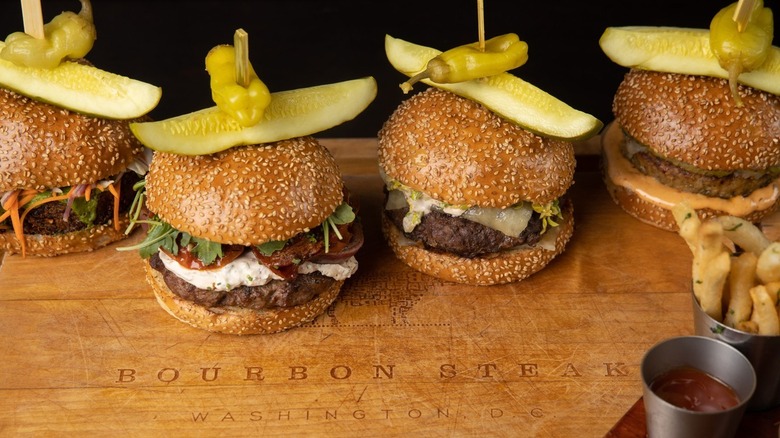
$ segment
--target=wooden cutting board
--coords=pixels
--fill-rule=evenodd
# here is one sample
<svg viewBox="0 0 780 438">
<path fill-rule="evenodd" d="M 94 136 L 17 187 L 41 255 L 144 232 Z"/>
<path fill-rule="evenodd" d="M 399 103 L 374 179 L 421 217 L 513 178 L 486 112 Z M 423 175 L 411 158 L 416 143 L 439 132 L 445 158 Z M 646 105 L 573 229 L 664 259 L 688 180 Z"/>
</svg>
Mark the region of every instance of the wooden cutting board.
<svg viewBox="0 0 780 438">
<path fill-rule="evenodd" d="M 612 203 L 600 179 L 592 144 L 580 145 L 578 171 L 571 191 L 575 204 L 576 231 L 567 251 L 542 271 L 515 285 L 472 287 L 448 283 L 421 274 L 397 261 L 383 241 L 378 227 L 382 206 L 382 185 L 376 169 L 376 139 L 323 140 L 337 159 L 350 189 L 360 200 L 367 242 L 358 254 L 359 270 L 327 313 L 308 325 L 275 335 L 241 337 L 215 334 L 195 329 L 174 320 L 158 306 L 143 278 L 142 264 L 136 253 L 118 252 L 115 245 L 90 253 L 45 259 L 5 256 L 0 267 L 0 332 L 4 349 L 0 378 L 0 435 L 47 434 L 229 436 L 255 434 L 293 436 L 400 436 L 409 434 L 439 436 L 605 436 L 640 398 L 639 362 L 646 349 L 663 338 L 693 333 L 689 287 L 691 256 L 686 244 L 674 233 L 657 230 L 630 217 Z M 772 230 L 780 221 L 776 214 L 767 224 Z"/>
</svg>

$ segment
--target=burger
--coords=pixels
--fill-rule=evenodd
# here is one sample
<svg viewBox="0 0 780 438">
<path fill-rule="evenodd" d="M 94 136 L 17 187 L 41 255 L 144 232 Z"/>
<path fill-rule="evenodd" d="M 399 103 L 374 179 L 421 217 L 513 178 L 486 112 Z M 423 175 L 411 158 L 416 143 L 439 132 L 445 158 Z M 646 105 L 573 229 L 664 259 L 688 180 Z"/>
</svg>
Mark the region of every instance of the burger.
<svg viewBox="0 0 780 438">
<path fill-rule="evenodd" d="M 128 223 L 126 213 L 133 199 L 133 186 L 146 171 L 147 157 L 146 149 L 131 133 L 128 120 L 108 119 L 79 113 L 30 98 L 6 88 L 0 88 L 0 250 L 15 254 L 49 256 L 92 250 L 127 237 L 124 232 Z"/>
<path fill-rule="evenodd" d="M 345 280 L 355 273 L 358 265 L 355 256 L 363 241 L 362 225 L 356 220 L 357 204 L 349 195 L 332 155 L 313 137 L 306 136 L 270 143 L 235 147 L 208 155 L 183 155 L 156 151 L 145 180 L 147 238 L 136 246 L 145 260 L 146 277 L 159 303 L 170 315 L 192 326 L 209 331 L 235 335 L 266 334 L 282 331 L 313 320 L 334 302 Z"/>
<path fill-rule="evenodd" d="M 602 136 L 602 166 L 605 183 L 614 202 L 635 218 L 659 228 L 673 231 L 678 228 L 670 209 L 677 203 L 686 202 L 703 218 L 730 214 L 756 223 L 780 206 L 780 96 L 742 85 L 737 89 L 744 105 L 739 107 L 732 96 L 727 79 L 662 72 L 633 68 L 626 73 L 615 94 L 612 107 L 615 119 Z"/>
<path fill-rule="evenodd" d="M 432 86 L 403 101 L 382 126 L 378 134 L 378 157 L 380 172 L 385 182 L 386 202 L 381 222 L 384 236 L 396 256 L 414 269 L 445 280 L 464 284 L 489 285 L 519 281 L 542 269 L 563 251 L 574 230 L 573 205 L 566 193 L 573 182 L 575 161 L 572 142 L 536 135 L 503 118 L 479 103 Z"/>
</svg>

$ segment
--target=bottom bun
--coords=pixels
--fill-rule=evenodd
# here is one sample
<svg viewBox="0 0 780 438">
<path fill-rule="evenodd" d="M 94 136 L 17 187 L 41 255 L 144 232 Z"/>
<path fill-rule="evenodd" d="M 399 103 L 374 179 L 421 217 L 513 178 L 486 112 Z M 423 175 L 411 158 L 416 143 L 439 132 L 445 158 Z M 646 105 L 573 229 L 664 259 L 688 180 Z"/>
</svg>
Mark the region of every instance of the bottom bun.
<svg viewBox="0 0 780 438">
<path fill-rule="evenodd" d="M 647 200 L 630 188 L 616 184 L 610 175 L 609 169 L 612 164 L 607 157 L 607 149 L 619 148 L 624 139 L 622 131 L 617 124 L 613 123 L 607 128 L 602 140 L 602 153 L 601 166 L 602 176 L 606 187 L 613 201 L 627 213 L 640 221 L 658 228 L 676 232 L 679 228 L 671 210 L 665 206 L 654 203 Z M 767 208 L 754 211 L 741 217 L 749 221 L 757 223 L 780 207 L 780 199 Z M 729 215 L 729 213 L 715 209 L 705 208 L 696 208 L 700 220 L 718 216 Z M 707 198 L 702 195 L 693 195 L 702 198 Z M 669 187 L 665 190 L 674 190 Z"/>
<path fill-rule="evenodd" d="M 152 288 L 160 306 L 175 318 L 194 327 L 212 332 L 239 335 L 268 334 L 279 332 L 298 326 L 311 321 L 321 314 L 334 302 L 339 294 L 344 281 L 336 281 L 328 289 L 312 300 L 301 305 L 287 308 L 267 309 L 259 310 L 234 307 L 215 307 L 209 308 L 181 298 L 170 290 L 165 283 L 162 275 L 146 262 L 144 265 L 147 281 Z"/>
<path fill-rule="evenodd" d="M 24 235 L 25 243 L 25 255 L 49 257 L 65 254 L 91 251 L 128 237 L 124 232 L 130 221 L 126 218 L 120 218 L 118 230 L 111 224 L 93 226 L 85 229 L 68 233 L 55 235 Z M 11 254 L 22 254 L 22 249 L 20 243 L 13 232 L 10 230 L 0 234 L 0 252 L 5 251 Z"/>
<path fill-rule="evenodd" d="M 466 258 L 451 254 L 428 250 L 406 238 L 394 224 L 382 213 L 382 227 L 385 238 L 397 257 L 412 268 L 431 276 L 458 283 L 474 285 L 489 285 L 510 283 L 522 280 L 544 268 L 552 259 L 563 252 L 574 231 L 573 208 L 572 202 L 567 202 L 567 207 L 563 212 L 563 220 L 559 223 L 553 251 L 538 246 L 522 248 L 490 254 L 482 257 Z"/>
</svg>

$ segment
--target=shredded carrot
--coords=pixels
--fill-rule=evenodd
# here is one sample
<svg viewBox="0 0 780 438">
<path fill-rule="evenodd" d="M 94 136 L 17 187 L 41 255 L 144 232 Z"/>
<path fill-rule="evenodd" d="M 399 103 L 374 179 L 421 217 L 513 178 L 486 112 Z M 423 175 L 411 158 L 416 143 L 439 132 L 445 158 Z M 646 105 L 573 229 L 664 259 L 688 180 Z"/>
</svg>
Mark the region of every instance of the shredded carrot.
<svg viewBox="0 0 780 438">
<path fill-rule="evenodd" d="M 10 207 L 12 225 L 14 229 L 15 234 L 20 244 L 21 248 L 22 256 L 25 257 L 26 255 L 26 246 L 22 230 L 21 221 L 19 216 L 19 212 L 18 197 L 16 197 Z"/>
<path fill-rule="evenodd" d="M 20 216 L 19 212 L 20 208 L 30 202 L 39 192 L 35 190 L 25 189 L 27 190 L 17 190 L 13 192 L 2 206 L 5 211 L 0 217 L 0 222 L 4 221 L 10 216 L 14 233 L 20 244 L 23 258 L 26 254 L 26 248 L 23 231 L 23 223 L 29 212 L 43 204 L 68 199 L 69 195 L 65 194 L 52 196 L 39 200 L 27 207 Z M 120 194 L 113 184 L 109 184 L 107 188 L 114 197 L 113 214 L 114 228 L 119 231 L 119 216 Z M 88 202 L 91 195 L 91 185 L 86 190 L 85 197 Z"/>
<path fill-rule="evenodd" d="M 10 216 L 14 233 L 20 244 L 22 255 L 25 256 L 26 252 L 26 247 L 22 230 L 20 217 L 19 214 L 19 197 L 23 190 L 15 190 L 1 207 L 7 212 L 0 216 L 0 220 L 4 220 L 9 216 Z"/>
<path fill-rule="evenodd" d="M 113 182 L 107 186 L 109 191 L 114 197 L 113 216 L 114 226 L 115 230 L 120 231 L 119 216 L 120 198 L 120 194 L 118 190 L 114 187 Z"/>
<path fill-rule="evenodd" d="M 88 185 L 85 191 L 85 192 L 84 196 L 87 202 L 90 201 L 92 188 L 92 185 Z"/>
</svg>

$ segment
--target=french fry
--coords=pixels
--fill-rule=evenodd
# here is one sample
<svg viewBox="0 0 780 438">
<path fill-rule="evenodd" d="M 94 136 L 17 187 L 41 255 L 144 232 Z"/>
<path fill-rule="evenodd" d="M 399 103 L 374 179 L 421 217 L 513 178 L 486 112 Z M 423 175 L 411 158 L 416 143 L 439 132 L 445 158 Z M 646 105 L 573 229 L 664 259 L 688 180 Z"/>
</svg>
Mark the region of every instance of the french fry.
<svg viewBox="0 0 780 438">
<path fill-rule="evenodd" d="M 758 334 L 759 329 L 755 321 L 742 321 L 738 323 L 735 328 L 738 330 L 748 333 L 754 334 Z M 752 309 L 752 304 L 751 307 Z"/>
<path fill-rule="evenodd" d="M 695 252 L 695 248 L 698 240 L 698 234 L 701 222 L 696 211 L 689 205 L 683 202 L 673 206 L 671 210 L 679 229 L 678 233 L 686 242 L 692 252 Z"/>
<path fill-rule="evenodd" d="M 752 252 L 758 256 L 769 246 L 771 242 L 757 226 L 746 220 L 738 217 L 725 215 L 713 218 L 723 226 L 725 237 L 744 250 Z"/>
<path fill-rule="evenodd" d="M 771 298 L 774 300 L 776 309 L 780 318 L 780 281 L 776 282 L 771 282 L 766 284 L 765 286 Z"/>
<path fill-rule="evenodd" d="M 731 268 L 731 256 L 725 249 L 722 242 L 723 234 L 723 228 L 718 222 L 712 221 L 702 222 L 699 228 L 698 239 L 693 257 L 693 291 L 703 310 L 714 319 L 719 322 L 723 320 L 722 303 L 723 290 Z"/>
<path fill-rule="evenodd" d="M 694 295 L 702 310 L 712 318 L 728 326 L 747 333 L 780 337 L 780 242 L 772 242 L 756 224 L 735 216 L 720 216 L 704 221 L 700 219 L 695 209 L 685 203 L 680 203 L 672 207 L 672 213 L 678 226 L 678 232 L 692 251 L 693 257 L 692 275 Z M 725 316 L 722 308 L 727 308 Z"/>
<path fill-rule="evenodd" d="M 757 263 L 756 272 L 759 279 L 764 283 L 768 283 L 780 281 L 780 242 L 773 242 L 762 252 L 761 252 Z"/>
<path fill-rule="evenodd" d="M 776 336 L 780 334 L 780 319 L 775 305 L 776 297 L 772 297 L 767 290 L 766 286 L 762 285 L 758 285 L 750 289 L 750 294 L 753 301 L 753 313 L 751 318 L 758 326 L 758 335 Z"/>
<path fill-rule="evenodd" d="M 751 252 L 745 252 L 740 255 L 732 258 L 728 282 L 729 286 L 729 298 L 727 310 L 723 323 L 728 326 L 736 328 L 738 323 L 749 320 L 751 316 L 753 303 L 749 290 L 756 285 L 756 272 L 757 256 Z"/>
</svg>

